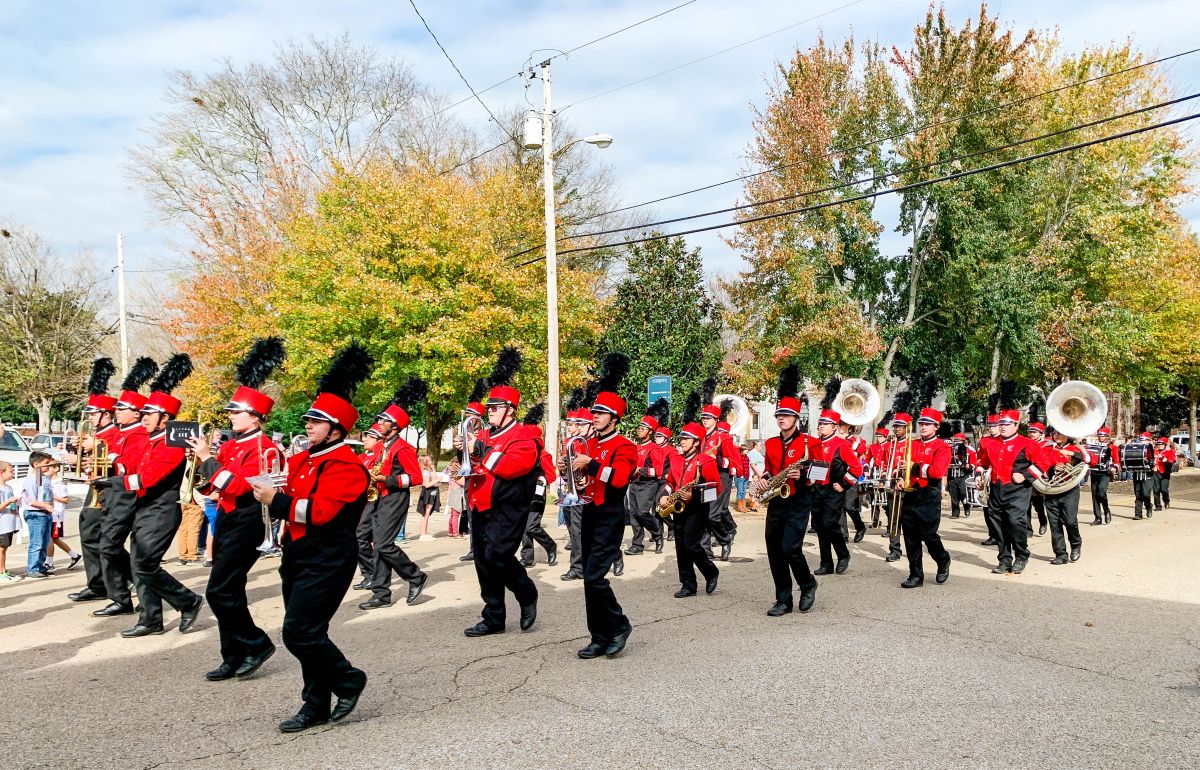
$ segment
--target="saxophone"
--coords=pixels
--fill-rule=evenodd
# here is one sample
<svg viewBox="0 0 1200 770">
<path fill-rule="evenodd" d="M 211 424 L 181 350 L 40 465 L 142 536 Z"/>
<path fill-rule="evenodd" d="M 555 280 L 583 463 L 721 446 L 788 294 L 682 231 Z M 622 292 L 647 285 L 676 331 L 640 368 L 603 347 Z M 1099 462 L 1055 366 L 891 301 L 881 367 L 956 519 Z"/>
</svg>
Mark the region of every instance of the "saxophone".
<svg viewBox="0 0 1200 770">
<path fill-rule="evenodd" d="M 766 503 L 777 497 L 785 499 L 792 495 L 791 486 L 788 482 L 788 474 L 800 469 L 808 460 L 808 444 L 804 442 L 804 451 L 802 457 L 785 467 L 778 473 L 769 478 L 767 488 L 760 494 L 756 496 L 759 503 Z"/>
<path fill-rule="evenodd" d="M 698 478 L 681 487 L 664 498 L 660 504 L 658 510 L 660 517 L 664 518 L 674 513 L 677 514 L 682 512 L 687 505 L 683 498 L 687 494 L 700 483 L 700 479 Z"/>
<path fill-rule="evenodd" d="M 380 495 L 376 482 L 381 477 L 382 469 L 386 455 L 385 455 L 371 468 L 369 473 L 370 477 L 370 485 L 367 494 L 367 500 L 372 502 L 378 499 Z"/>
</svg>

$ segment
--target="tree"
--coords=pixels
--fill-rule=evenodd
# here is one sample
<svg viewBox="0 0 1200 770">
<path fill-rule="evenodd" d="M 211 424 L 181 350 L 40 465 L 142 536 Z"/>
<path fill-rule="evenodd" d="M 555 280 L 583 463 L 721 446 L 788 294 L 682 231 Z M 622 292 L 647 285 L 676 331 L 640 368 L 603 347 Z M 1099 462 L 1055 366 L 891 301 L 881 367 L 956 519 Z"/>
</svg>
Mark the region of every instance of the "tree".
<svg viewBox="0 0 1200 770">
<path fill-rule="evenodd" d="M 622 395 L 629 403 L 629 418 L 637 422 L 646 406 L 646 386 L 649 377 L 658 374 L 672 374 L 674 413 L 678 415 L 689 392 L 699 389 L 705 379 L 718 374 L 721 368 L 723 327 L 720 311 L 707 290 L 699 248 L 688 249 L 682 237 L 631 245 L 626 258 L 626 274 L 618 281 L 608 316 L 611 321 L 604 333 L 602 348 L 606 351 L 624 352 L 631 358 L 631 368 L 623 383 Z"/>
<path fill-rule="evenodd" d="M 79 403 L 92 362 L 103 338 L 113 331 L 98 320 L 97 310 L 104 297 L 96 276 L 88 271 L 89 260 L 80 258 L 70 265 L 63 263 L 37 234 L 16 227 L 0 230 L 0 341 L 8 354 L 0 358 L 0 386 L 16 403 L 37 409 L 39 431 L 48 431 L 55 402 Z"/>
</svg>

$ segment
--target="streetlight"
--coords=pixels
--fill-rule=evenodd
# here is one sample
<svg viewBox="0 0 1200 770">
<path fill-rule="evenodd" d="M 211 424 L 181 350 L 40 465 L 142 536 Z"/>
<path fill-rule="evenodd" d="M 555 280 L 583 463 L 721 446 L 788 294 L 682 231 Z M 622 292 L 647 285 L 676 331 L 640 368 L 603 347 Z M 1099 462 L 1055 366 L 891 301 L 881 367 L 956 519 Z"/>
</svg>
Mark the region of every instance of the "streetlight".
<svg viewBox="0 0 1200 770">
<path fill-rule="evenodd" d="M 547 303 L 547 326 L 548 378 L 546 446 L 556 448 L 560 407 L 559 345 L 557 272 L 555 201 L 553 167 L 553 141 L 552 130 L 553 114 L 550 83 L 550 63 L 548 59 L 541 64 L 541 79 L 543 83 L 543 109 L 539 117 L 533 110 L 526 118 L 524 144 L 527 149 L 535 149 L 540 145 L 543 155 L 545 222 L 545 264 Z M 598 133 L 569 142 L 563 149 L 581 141 L 602 149 L 610 146 L 614 138 L 608 133 Z M 538 142 L 536 121 L 540 118 L 541 137 Z"/>
</svg>

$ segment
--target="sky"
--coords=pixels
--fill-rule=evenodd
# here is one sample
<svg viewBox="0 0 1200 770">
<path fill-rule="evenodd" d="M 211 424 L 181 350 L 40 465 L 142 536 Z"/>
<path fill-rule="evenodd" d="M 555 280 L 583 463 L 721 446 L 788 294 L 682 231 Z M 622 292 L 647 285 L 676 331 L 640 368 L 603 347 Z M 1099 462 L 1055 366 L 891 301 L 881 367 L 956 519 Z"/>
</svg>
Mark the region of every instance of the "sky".
<svg viewBox="0 0 1200 770">
<path fill-rule="evenodd" d="M 277 42 L 349 33 L 354 42 L 406 60 L 418 80 L 456 100 L 470 95 L 405 0 L 386 2 L 307 0 L 239 0 L 108 2 L 5 0 L 0 5 L 0 221 L 21 223 L 43 234 L 65 255 L 88 249 L 101 264 L 114 265 L 116 232 L 125 232 L 127 268 L 134 280 L 159 281 L 186 250 L 186 233 L 161 220 L 124 169 L 129 148 L 143 140 L 153 115 L 165 108 L 163 94 L 170 71 L 211 72 L 227 57 L 237 65 L 270 60 Z M 635 203 L 732 178 L 746 171 L 745 151 L 752 138 L 752 105 L 761 104 L 775 64 L 822 35 L 835 40 L 849 35 L 904 47 L 928 6 L 927 0 L 816 0 L 812 2 L 700 0 L 554 61 L 552 77 L 555 106 L 559 108 L 783 28 L 789 28 L 727 53 L 568 108 L 563 113 L 580 133 L 609 132 L 615 140 L 600 158 L 614 170 L 622 202 Z M 479 90 L 520 70 L 536 49 L 568 49 L 676 5 L 683 0 L 598 1 L 417 0 L 417 6 L 472 85 Z M 1066 50 L 1130 38 L 1153 58 L 1197 47 L 1194 3 L 1177 0 L 993 0 L 989 7 L 1017 29 L 1057 30 Z M 740 196 L 741 186 L 732 184 L 655 205 L 664 218 L 729 206 Z M 714 233 L 689 237 L 702 251 L 709 272 L 733 273 L 744 264 Z M 1200 53 L 1170 63 L 1168 73 L 1178 93 L 1190 93 L 1200 81 Z M 482 95 L 492 111 L 526 103 L 520 79 Z M 454 109 L 462 123 L 485 132 L 488 116 L 473 100 Z M 949 17 L 958 23 L 978 13 L 977 0 L 945 2 Z M 1184 212 L 1200 231 L 1200 205 L 1191 200 Z M 904 249 L 903 240 L 891 232 L 883 237 L 884 249 Z M 884 222 L 895 213 L 893 203 L 878 207 Z M 528 98 L 541 98 L 536 81 Z"/>
</svg>

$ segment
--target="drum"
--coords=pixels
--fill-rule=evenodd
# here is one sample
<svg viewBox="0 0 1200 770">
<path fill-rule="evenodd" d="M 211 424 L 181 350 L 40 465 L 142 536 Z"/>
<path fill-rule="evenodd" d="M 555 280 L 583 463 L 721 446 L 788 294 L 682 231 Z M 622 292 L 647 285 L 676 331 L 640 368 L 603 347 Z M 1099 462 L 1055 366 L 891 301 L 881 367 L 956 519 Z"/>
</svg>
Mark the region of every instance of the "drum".
<svg viewBox="0 0 1200 770">
<path fill-rule="evenodd" d="M 1121 463 L 1124 469 L 1134 473 L 1148 473 L 1153 471 L 1153 446 L 1148 442 L 1131 442 L 1121 446 Z"/>
</svg>

